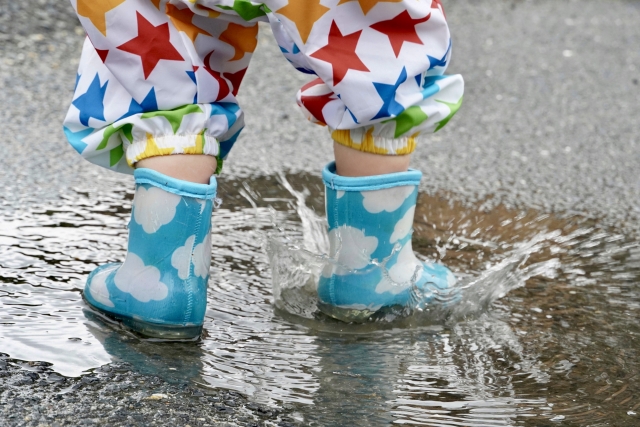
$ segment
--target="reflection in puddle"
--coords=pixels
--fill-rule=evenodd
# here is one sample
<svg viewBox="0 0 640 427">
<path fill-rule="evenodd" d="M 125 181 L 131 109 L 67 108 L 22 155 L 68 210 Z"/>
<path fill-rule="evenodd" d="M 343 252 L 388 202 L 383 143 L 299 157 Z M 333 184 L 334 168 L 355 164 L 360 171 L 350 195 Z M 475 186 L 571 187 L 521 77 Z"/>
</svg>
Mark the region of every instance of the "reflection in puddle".
<svg viewBox="0 0 640 427">
<path fill-rule="evenodd" d="M 633 425 L 640 403 L 638 382 L 640 245 L 629 238 L 602 230 L 585 220 L 513 211 L 500 207 L 485 211 L 481 207 L 456 204 L 422 194 L 416 216 L 414 247 L 425 259 L 441 260 L 461 278 L 461 302 L 431 310 L 350 326 L 317 313 L 312 290 L 323 259 L 317 256 L 326 246 L 321 215 L 324 206 L 320 179 L 301 174 L 287 179 L 266 177 L 245 182 L 221 180 L 222 207 L 214 213 L 212 275 L 204 339 L 198 345 L 157 343 L 139 339 L 102 323 L 88 314 L 79 294 L 87 274 L 99 263 L 121 260 L 125 255 L 128 212 L 132 191 L 83 188 L 26 210 L 4 205 L 0 211 L 0 351 L 19 359 L 48 361 L 63 375 L 77 375 L 115 359 L 129 362 L 139 371 L 175 381 L 239 390 L 268 405 L 295 404 L 308 425 L 378 425 L 392 422 L 425 425 L 540 425 L 552 420 L 576 424 Z M 276 284 L 272 291 L 270 261 L 262 248 L 267 234 L 273 237 L 266 242 Z M 125 180 L 112 188 L 130 188 Z"/>
</svg>

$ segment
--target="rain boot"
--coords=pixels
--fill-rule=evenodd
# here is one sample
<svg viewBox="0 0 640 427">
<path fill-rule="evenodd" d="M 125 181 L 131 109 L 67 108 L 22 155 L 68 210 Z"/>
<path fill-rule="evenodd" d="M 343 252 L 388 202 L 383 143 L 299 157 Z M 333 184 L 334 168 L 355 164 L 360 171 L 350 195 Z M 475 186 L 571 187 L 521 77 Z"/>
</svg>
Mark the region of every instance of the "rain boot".
<svg viewBox="0 0 640 427">
<path fill-rule="evenodd" d="M 171 340 L 192 339 L 200 337 L 206 308 L 208 283 L 211 255 L 211 240 L 210 233 L 212 209 L 217 187 L 215 177 L 211 177 L 209 185 L 183 181 L 166 176 L 150 169 L 136 169 L 134 174 L 136 186 L 129 229 L 128 252 L 123 263 L 106 264 L 99 267 L 88 276 L 83 296 L 90 306 L 102 314 L 119 321 L 134 331 L 144 336 Z"/>
<path fill-rule="evenodd" d="M 325 313 L 339 320 L 361 322 L 383 309 L 394 307 L 423 308 L 439 295 L 446 294 L 454 286 L 456 279 L 449 269 L 439 264 L 422 262 L 414 255 L 411 242 L 418 187 L 422 175 L 420 171 L 412 170 L 405 172 L 363 177 L 344 177 L 336 174 L 335 163 L 331 162 L 323 171 L 323 179 L 326 189 L 325 197 L 331 259 L 323 269 L 318 285 L 319 308 Z"/>
</svg>

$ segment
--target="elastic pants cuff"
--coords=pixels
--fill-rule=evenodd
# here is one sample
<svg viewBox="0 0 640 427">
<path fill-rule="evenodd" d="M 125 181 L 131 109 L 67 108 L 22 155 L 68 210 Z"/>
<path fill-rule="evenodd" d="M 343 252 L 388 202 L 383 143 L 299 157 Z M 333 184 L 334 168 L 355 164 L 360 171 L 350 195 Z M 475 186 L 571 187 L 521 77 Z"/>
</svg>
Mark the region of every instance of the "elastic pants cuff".
<svg viewBox="0 0 640 427">
<path fill-rule="evenodd" d="M 201 133 L 196 135 L 177 135 L 155 136 L 147 134 L 145 139 L 132 142 L 126 150 L 126 155 L 127 163 L 132 167 L 139 161 L 148 158 L 176 154 L 201 154 L 217 157 L 220 151 L 218 141 L 213 137 Z"/>
<path fill-rule="evenodd" d="M 419 135 L 415 134 L 410 136 L 395 139 L 382 137 L 373 135 L 373 126 L 368 129 L 359 128 L 348 130 L 333 130 L 331 134 L 332 139 L 339 144 L 361 151 L 374 154 L 389 155 L 406 155 L 410 154 L 415 150 L 416 144 L 415 138 Z"/>
</svg>

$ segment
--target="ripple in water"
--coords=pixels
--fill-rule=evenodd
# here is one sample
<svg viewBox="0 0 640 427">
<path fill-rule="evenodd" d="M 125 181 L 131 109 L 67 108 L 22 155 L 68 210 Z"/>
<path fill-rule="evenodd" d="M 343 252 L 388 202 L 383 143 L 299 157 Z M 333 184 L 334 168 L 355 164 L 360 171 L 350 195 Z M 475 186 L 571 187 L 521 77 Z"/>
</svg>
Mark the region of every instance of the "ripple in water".
<svg viewBox="0 0 640 427">
<path fill-rule="evenodd" d="M 442 295 L 429 289 L 422 291 L 413 285 L 413 298 L 406 306 L 369 319 L 374 322 L 413 327 L 434 324 L 453 324 L 460 320 L 484 312 L 494 301 L 505 296 L 510 290 L 522 286 L 530 278 L 536 276 L 555 277 L 559 263 L 557 258 L 527 264 L 530 255 L 540 251 L 545 242 L 560 236 L 559 231 L 539 233 L 527 241 L 516 243 L 504 251 L 496 264 L 485 263 L 483 271 L 463 272 L 458 273 L 458 281 L 452 289 Z M 338 261 L 328 256 L 329 250 L 326 220 L 305 204 L 309 191 L 301 192 L 295 191 L 284 175 L 278 175 L 278 182 L 294 197 L 296 213 L 300 219 L 300 225 L 292 230 L 287 230 L 278 224 L 276 209 L 270 209 L 275 230 L 264 236 L 265 248 L 270 260 L 275 306 L 282 311 L 308 319 L 320 319 L 315 328 L 324 329 L 327 320 L 317 306 L 316 286 L 327 263 L 339 265 Z M 383 270 L 383 276 L 389 277 L 384 263 L 374 260 L 366 268 Z M 496 243 L 462 238 L 471 244 L 496 249 Z M 423 310 L 419 302 L 433 297 L 435 292 L 435 299 Z M 254 201 L 246 191 L 243 195 L 257 209 Z M 436 262 L 432 258 L 421 256 L 424 262 Z M 354 325 L 354 330 L 369 328 Z M 446 245 L 437 252 L 443 255 Z M 407 284 L 393 283 L 398 287 Z M 415 285 L 415 278 L 410 284 Z M 342 266 L 346 271 L 350 268 Z"/>
<path fill-rule="evenodd" d="M 58 373 L 75 376 L 116 359 L 128 361 L 139 371 L 161 376 L 168 380 L 238 390 L 265 404 L 295 404 L 306 425 L 381 425 L 391 423 L 426 425 L 546 425 L 558 422 L 569 425 L 633 425 L 640 403 L 638 381 L 638 329 L 640 248 L 635 239 L 596 227 L 592 222 L 574 217 L 555 217 L 534 212 L 455 204 L 441 198 L 421 195 L 416 213 L 414 247 L 425 259 L 443 261 L 460 279 L 460 301 L 435 306 L 426 311 L 411 310 L 358 325 L 338 322 L 321 315 L 315 307 L 314 285 L 325 254 L 322 184 L 318 177 L 300 175 L 283 178 L 266 177 L 247 181 L 223 181 L 219 191 L 224 205 L 214 213 L 212 270 L 204 338 L 198 345 L 149 342 L 107 325 L 92 317 L 79 296 L 87 274 L 99 263 L 123 260 L 126 246 L 126 227 L 132 190 L 126 178 L 117 178 L 99 188 L 80 187 L 38 204 L 30 194 L 28 208 L 5 199 L 0 207 L 0 350 L 17 359 L 48 361 Z"/>
</svg>

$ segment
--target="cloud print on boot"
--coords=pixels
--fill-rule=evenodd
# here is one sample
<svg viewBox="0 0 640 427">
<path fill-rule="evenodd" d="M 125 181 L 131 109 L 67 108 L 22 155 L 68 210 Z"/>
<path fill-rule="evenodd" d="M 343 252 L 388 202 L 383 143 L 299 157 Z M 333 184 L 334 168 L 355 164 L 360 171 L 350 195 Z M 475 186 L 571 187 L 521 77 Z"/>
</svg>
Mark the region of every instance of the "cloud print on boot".
<svg viewBox="0 0 640 427">
<path fill-rule="evenodd" d="M 91 297 L 97 302 L 105 306 L 110 307 L 115 307 L 114 303 L 110 300 L 110 296 L 105 279 L 106 279 L 114 268 L 103 270 L 92 276 L 90 285 L 89 290 Z"/>
<path fill-rule="evenodd" d="M 395 243 L 405 237 L 411 231 L 413 224 L 415 210 L 415 206 L 408 209 L 404 216 L 395 224 L 393 233 L 390 238 L 390 243 Z"/>
<path fill-rule="evenodd" d="M 361 192 L 363 199 L 363 206 L 367 212 L 375 214 L 379 213 L 383 211 L 389 212 L 393 212 L 399 208 L 404 202 L 415 190 L 415 186 L 400 186 L 386 189 L 365 191 Z"/>
<path fill-rule="evenodd" d="M 409 282 L 418 269 L 416 280 L 421 278 L 423 272 L 424 266 L 422 262 L 416 258 L 412 248 L 411 242 L 407 242 L 398 254 L 397 260 L 395 264 L 389 268 L 388 272 L 391 279 L 396 283 L 402 283 Z"/>
<path fill-rule="evenodd" d="M 194 275 L 203 278 L 205 278 L 209 272 L 211 257 L 211 235 L 208 233 L 203 242 L 194 247 L 195 235 L 189 236 L 184 245 L 176 249 L 173 253 L 171 259 L 171 264 L 178 272 L 179 277 L 184 280 L 188 278 L 190 271 L 190 264 L 193 263 L 194 267 Z"/>
<path fill-rule="evenodd" d="M 344 225 L 329 232 L 330 254 L 335 257 L 337 256 L 337 261 L 340 265 L 352 270 L 361 269 L 370 264 L 372 254 L 378 246 L 378 238 L 371 236 L 365 236 L 364 231 L 348 226 Z M 332 264 L 328 264 L 322 274 L 326 277 L 330 277 L 332 273 L 338 275 L 345 275 L 350 272 L 341 267 L 334 270 Z M 339 251 L 336 255 L 336 253 L 339 247 Z"/>
<path fill-rule="evenodd" d="M 161 274 L 159 269 L 153 266 L 146 266 L 141 258 L 132 252 L 129 252 L 123 264 L 114 277 L 114 282 L 121 291 L 131 294 L 137 300 L 143 302 L 148 302 L 152 300 L 160 301 L 166 298 L 168 294 L 168 287 L 160 281 Z"/>
<path fill-rule="evenodd" d="M 176 212 L 176 208 L 181 200 L 181 196 L 173 194 L 152 186 L 147 189 L 143 186 L 139 186 L 136 192 L 134 200 L 133 217 L 136 223 L 142 226 L 144 231 L 150 234 L 154 233 L 164 225 L 168 224 L 174 219 Z"/>
</svg>

